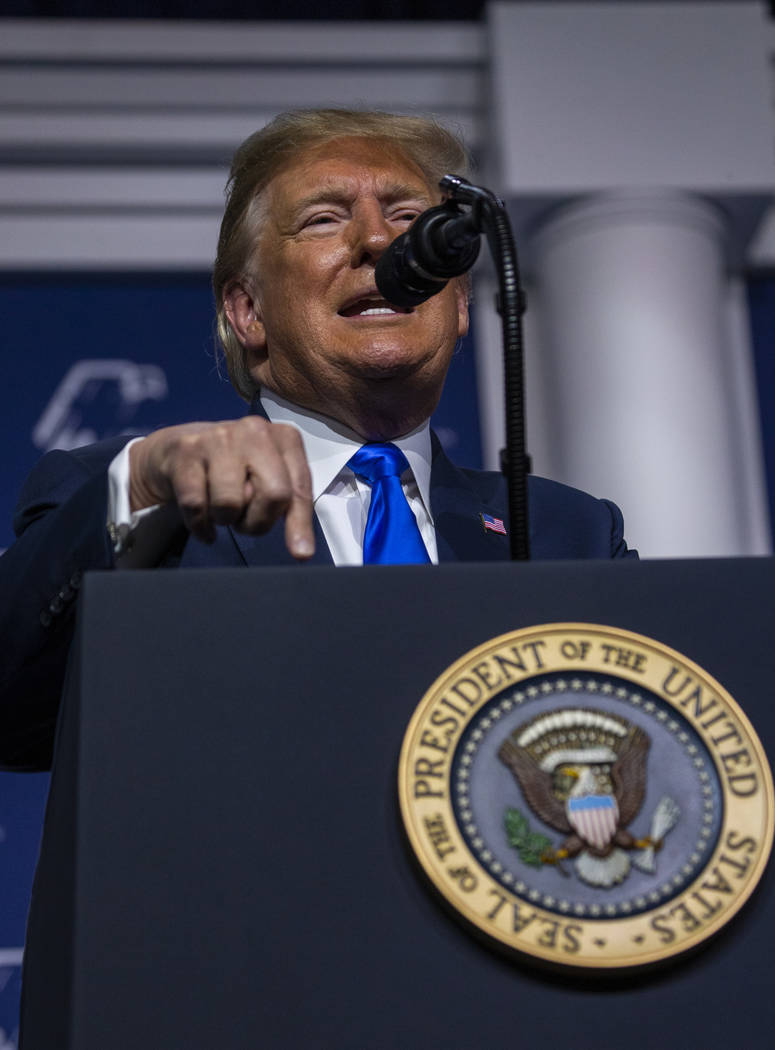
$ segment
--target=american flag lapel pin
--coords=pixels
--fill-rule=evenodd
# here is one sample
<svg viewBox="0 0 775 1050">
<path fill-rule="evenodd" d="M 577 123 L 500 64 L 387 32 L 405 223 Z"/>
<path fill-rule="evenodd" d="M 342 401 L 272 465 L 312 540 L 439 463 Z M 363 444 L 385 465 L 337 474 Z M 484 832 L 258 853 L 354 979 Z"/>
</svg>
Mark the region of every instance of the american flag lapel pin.
<svg viewBox="0 0 775 1050">
<path fill-rule="evenodd" d="M 503 520 L 480 512 L 479 516 L 482 523 L 484 530 L 504 535 L 504 537 L 507 533 Z"/>
</svg>

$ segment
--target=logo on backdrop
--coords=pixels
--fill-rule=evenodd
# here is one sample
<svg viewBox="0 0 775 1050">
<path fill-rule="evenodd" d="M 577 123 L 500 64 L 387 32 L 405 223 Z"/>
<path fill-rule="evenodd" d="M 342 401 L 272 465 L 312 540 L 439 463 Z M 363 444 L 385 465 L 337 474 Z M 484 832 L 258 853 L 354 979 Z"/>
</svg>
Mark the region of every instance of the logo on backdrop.
<svg viewBox="0 0 775 1050">
<path fill-rule="evenodd" d="M 466 654 L 436 681 L 419 704 L 405 736 L 398 773 L 401 811 L 409 840 L 430 881 L 466 922 L 516 953 L 562 966 L 603 970 L 651 965 L 697 946 L 725 925 L 754 891 L 773 845 L 773 780 L 761 745 L 744 713 L 722 686 L 687 658 L 650 638 L 613 628 L 582 624 L 551 624 L 502 635 Z"/>
<path fill-rule="evenodd" d="M 73 364 L 59 384 L 32 431 L 32 440 L 36 447 L 44 451 L 55 449 L 69 450 L 116 434 L 143 434 L 155 424 L 150 420 L 144 426 L 143 407 L 148 402 L 160 402 L 168 396 L 168 385 L 164 371 L 156 364 L 142 364 L 120 359 L 84 359 Z"/>
</svg>

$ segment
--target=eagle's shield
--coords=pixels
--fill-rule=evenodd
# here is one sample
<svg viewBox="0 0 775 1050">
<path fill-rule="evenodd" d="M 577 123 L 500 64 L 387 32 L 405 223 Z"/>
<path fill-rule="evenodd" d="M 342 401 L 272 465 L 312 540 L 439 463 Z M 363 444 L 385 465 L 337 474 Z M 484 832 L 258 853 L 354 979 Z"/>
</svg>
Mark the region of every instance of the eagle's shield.
<svg viewBox="0 0 775 1050">
<path fill-rule="evenodd" d="M 567 799 L 567 815 L 570 824 L 583 840 L 594 847 L 601 850 L 610 842 L 617 829 L 619 817 L 619 809 L 615 798 L 610 795 L 588 795 L 580 797 L 571 797 Z"/>
</svg>

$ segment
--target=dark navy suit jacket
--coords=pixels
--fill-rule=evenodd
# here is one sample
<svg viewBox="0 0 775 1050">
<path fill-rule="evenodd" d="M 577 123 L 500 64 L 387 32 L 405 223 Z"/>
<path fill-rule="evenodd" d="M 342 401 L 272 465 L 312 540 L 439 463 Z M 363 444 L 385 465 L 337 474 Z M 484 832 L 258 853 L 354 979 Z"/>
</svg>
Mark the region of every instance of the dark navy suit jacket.
<svg viewBox="0 0 775 1050">
<path fill-rule="evenodd" d="M 83 571 L 112 569 L 113 551 L 106 530 L 108 464 L 128 438 L 117 438 L 69 452 L 54 451 L 45 456 L 27 479 L 18 503 L 14 526 L 18 539 L 0 560 L 0 765 L 20 769 L 43 769 L 50 765 L 57 711 L 74 624 L 74 604 Z M 447 457 L 434 435 L 430 496 L 440 562 L 509 560 L 509 538 L 484 529 L 479 514 L 488 514 L 508 523 L 507 490 L 501 474 L 456 468 Z M 534 560 L 636 557 L 624 544 L 621 513 L 613 504 L 543 478 L 529 477 L 529 516 L 531 555 Z M 183 529 L 161 563 L 161 567 L 217 567 L 297 565 L 285 548 L 281 524 L 262 537 L 245 536 L 221 526 L 212 546 L 196 541 Z M 315 518 L 317 549 L 309 564 L 333 564 L 321 530 Z"/>
</svg>

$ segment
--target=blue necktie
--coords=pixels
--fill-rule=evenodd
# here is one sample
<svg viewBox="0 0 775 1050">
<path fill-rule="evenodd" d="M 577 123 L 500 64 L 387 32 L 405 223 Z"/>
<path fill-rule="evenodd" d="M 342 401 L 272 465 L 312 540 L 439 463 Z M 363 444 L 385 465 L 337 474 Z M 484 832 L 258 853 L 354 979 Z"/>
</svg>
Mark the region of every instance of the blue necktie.
<svg viewBox="0 0 775 1050">
<path fill-rule="evenodd" d="M 430 561 L 415 518 L 402 489 L 400 476 L 409 467 L 406 458 L 399 448 L 392 444 L 371 443 L 364 446 L 348 461 L 348 465 L 358 477 L 371 486 L 371 497 L 364 537 L 363 564 L 393 564 L 426 563 Z"/>
</svg>

